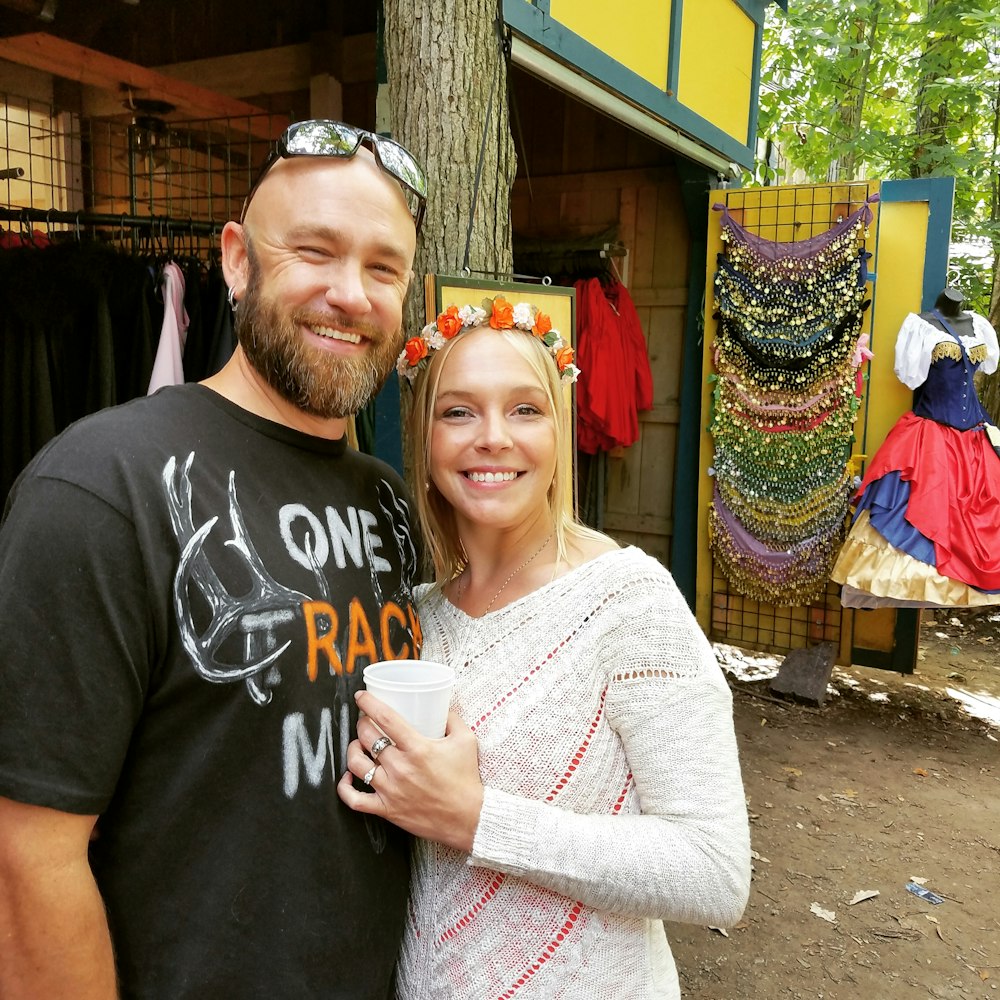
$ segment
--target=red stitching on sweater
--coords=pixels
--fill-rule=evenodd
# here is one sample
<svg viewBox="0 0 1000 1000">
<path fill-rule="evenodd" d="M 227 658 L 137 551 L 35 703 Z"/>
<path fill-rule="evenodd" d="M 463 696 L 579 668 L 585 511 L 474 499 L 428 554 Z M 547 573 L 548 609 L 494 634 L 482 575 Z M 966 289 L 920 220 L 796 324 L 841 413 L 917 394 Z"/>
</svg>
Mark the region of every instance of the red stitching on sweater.
<svg viewBox="0 0 1000 1000">
<path fill-rule="evenodd" d="M 583 755 L 588 748 L 597 729 L 603 714 L 607 690 L 606 686 L 601 693 L 598 710 L 584 739 L 566 770 L 546 797 L 544 801 L 551 802 L 568 783 L 573 773 L 581 762 Z"/>
<path fill-rule="evenodd" d="M 537 956 L 535 961 L 516 979 L 512 986 L 499 996 L 497 1000 L 510 1000 L 522 986 L 526 984 L 529 980 L 556 951 L 564 941 L 583 910 L 583 903 L 575 902 L 568 912 L 567 919 L 554 937 L 542 950 Z"/>
<path fill-rule="evenodd" d="M 563 640 L 547 654 L 544 660 L 532 667 L 519 683 L 509 690 L 489 709 L 477 720 L 471 724 L 471 728 L 474 732 L 479 725 L 485 721 L 495 711 L 518 691 L 524 684 L 528 683 L 532 676 L 540 670 L 542 666 L 552 659 L 557 650 L 567 642 L 575 634 L 575 630 L 568 638 Z"/>
<path fill-rule="evenodd" d="M 626 781 L 621 793 L 612 809 L 612 813 L 616 814 L 620 813 L 628 793 L 633 784 L 633 776 L 630 771 L 626 778 Z"/>
<path fill-rule="evenodd" d="M 464 929 L 483 908 L 496 893 L 505 881 L 506 875 L 502 873 L 497 873 L 490 884 L 480 898 L 465 915 L 458 920 L 452 927 L 442 933 L 437 943 L 441 944 L 455 936 L 460 929 Z"/>
</svg>

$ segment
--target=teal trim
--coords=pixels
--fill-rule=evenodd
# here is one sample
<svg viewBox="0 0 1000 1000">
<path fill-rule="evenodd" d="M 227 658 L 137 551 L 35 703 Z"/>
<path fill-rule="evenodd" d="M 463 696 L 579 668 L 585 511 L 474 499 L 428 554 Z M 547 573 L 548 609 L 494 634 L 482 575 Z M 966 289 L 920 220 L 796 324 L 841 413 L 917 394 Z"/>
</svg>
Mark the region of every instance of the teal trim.
<svg viewBox="0 0 1000 1000">
<path fill-rule="evenodd" d="M 504 0 L 504 17 L 508 26 L 565 64 L 605 86 L 696 139 L 729 160 L 749 169 L 753 164 L 753 150 L 726 133 L 679 102 L 675 95 L 658 88 L 524 0 Z"/>
<path fill-rule="evenodd" d="M 736 4 L 759 26 L 763 26 L 766 9 L 769 4 L 769 0 L 735 0 Z"/>
<path fill-rule="evenodd" d="M 929 206 L 928 224 L 922 290 L 921 310 L 931 310 L 939 293 L 946 287 L 954 201 L 955 177 L 931 177 L 909 180 L 895 180 L 882 182 L 880 196 L 882 202 L 927 202 Z"/>
<path fill-rule="evenodd" d="M 706 266 L 708 235 L 708 198 L 714 176 L 708 169 L 678 158 L 677 169 L 681 185 L 681 198 L 690 233 L 689 280 L 681 363 L 680 410 L 673 487 L 673 532 L 671 542 L 671 573 L 693 612 L 696 599 L 698 540 L 698 486 L 700 473 L 701 421 L 701 402 L 703 379 L 704 299 L 706 291 Z"/>
<path fill-rule="evenodd" d="M 755 31 L 754 50 L 752 67 L 750 112 L 748 118 L 748 131 L 747 144 L 749 148 L 755 152 L 757 136 L 759 107 L 760 79 L 763 33 L 763 25 L 758 22 Z"/>
<path fill-rule="evenodd" d="M 374 454 L 395 469 L 400 476 L 404 476 L 404 466 L 402 448 L 401 408 L 400 393 L 402 388 L 399 376 L 394 372 L 374 399 Z"/>
<path fill-rule="evenodd" d="M 684 0 L 673 0 L 670 17 L 667 78 L 666 95 L 676 95 L 679 79 L 683 10 Z"/>
</svg>

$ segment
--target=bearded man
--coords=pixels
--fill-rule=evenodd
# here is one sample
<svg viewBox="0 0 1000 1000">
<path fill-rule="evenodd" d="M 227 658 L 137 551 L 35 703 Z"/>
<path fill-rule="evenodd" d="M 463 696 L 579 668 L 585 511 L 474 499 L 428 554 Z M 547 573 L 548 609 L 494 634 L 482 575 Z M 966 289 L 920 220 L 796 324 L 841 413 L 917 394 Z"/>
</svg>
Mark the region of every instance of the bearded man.
<svg viewBox="0 0 1000 1000">
<path fill-rule="evenodd" d="M 387 998 L 408 890 L 407 841 L 392 828 L 349 811 L 334 792 L 357 721 L 354 697 L 367 662 L 419 655 L 420 632 L 410 599 L 417 566 L 404 484 L 388 466 L 346 447 L 347 422 L 383 384 L 402 346 L 401 324 L 426 189 L 421 169 L 402 146 L 339 122 L 295 123 L 279 140 L 247 198 L 240 222 L 224 226 L 222 256 L 239 345 L 226 367 L 203 383 L 174 386 L 79 421 L 38 454 L 12 489 L 0 533 L 0 995 L 6 999 Z"/>
</svg>

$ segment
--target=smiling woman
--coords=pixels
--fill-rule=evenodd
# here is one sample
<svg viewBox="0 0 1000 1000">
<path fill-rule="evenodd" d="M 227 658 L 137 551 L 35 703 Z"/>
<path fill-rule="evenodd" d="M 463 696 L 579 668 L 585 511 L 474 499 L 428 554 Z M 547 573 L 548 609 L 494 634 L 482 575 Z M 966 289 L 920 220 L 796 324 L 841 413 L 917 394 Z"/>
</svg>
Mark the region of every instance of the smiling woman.
<svg viewBox="0 0 1000 1000">
<path fill-rule="evenodd" d="M 398 991 L 403 1000 L 451 998 L 627 996 L 636 1000 L 679 997 L 677 975 L 661 920 L 672 919 L 728 926 L 740 919 L 749 888 L 749 836 L 728 687 L 703 634 L 665 568 L 637 548 L 624 549 L 578 522 L 562 499 L 570 468 L 568 408 L 563 405 L 564 382 L 577 376 L 571 352 L 538 308 L 497 297 L 482 308 L 450 307 L 408 344 L 398 363 L 414 386 L 410 439 L 418 514 L 434 560 L 437 583 L 415 589 L 423 636 L 422 657 L 444 663 L 456 671 L 452 708 L 444 738 L 428 741 L 367 691 L 357 695 L 362 717 L 338 793 L 353 810 L 380 815 L 418 836 L 412 870 L 411 915 L 398 970 Z M 374 794 L 356 791 L 351 775 L 362 778 Z"/>
</svg>

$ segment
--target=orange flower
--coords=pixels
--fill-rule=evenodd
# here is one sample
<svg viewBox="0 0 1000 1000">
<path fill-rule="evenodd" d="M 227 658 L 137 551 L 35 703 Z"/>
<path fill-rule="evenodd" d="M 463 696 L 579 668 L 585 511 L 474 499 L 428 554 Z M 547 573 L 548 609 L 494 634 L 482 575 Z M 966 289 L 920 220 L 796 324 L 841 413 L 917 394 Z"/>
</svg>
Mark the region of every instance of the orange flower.
<svg viewBox="0 0 1000 1000">
<path fill-rule="evenodd" d="M 550 317 L 544 313 L 538 312 L 535 317 L 534 325 L 532 331 L 535 336 L 542 338 L 552 329 L 552 325 Z"/>
<path fill-rule="evenodd" d="M 493 303 L 492 314 L 490 318 L 490 326 L 494 329 L 510 329 L 514 327 L 513 314 L 513 306 L 505 299 L 498 295 Z"/>
<path fill-rule="evenodd" d="M 565 346 L 557 350 L 555 356 L 555 360 L 559 371 L 561 372 L 574 362 L 574 351 L 572 347 Z"/>
<path fill-rule="evenodd" d="M 421 337 L 413 337 L 406 342 L 404 348 L 408 364 L 412 367 L 418 364 L 423 358 L 427 356 L 428 348 L 427 342 Z"/>
<path fill-rule="evenodd" d="M 462 321 L 458 313 L 458 306 L 452 305 L 437 317 L 437 329 L 445 339 L 452 339 L 462 328 Z"/>
</svg>

